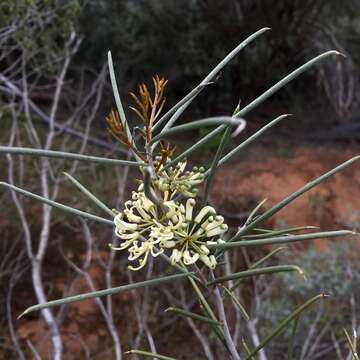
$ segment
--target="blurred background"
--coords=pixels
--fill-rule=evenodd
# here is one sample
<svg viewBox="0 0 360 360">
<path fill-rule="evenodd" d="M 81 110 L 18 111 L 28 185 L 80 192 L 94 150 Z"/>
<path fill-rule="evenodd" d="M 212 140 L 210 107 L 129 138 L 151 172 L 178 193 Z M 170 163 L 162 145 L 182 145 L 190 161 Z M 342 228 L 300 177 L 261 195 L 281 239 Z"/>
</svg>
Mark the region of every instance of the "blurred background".
<svg viewBox="0 0 360 360">
<path fill-rule="evenodd" d="M 250 34 L 263 27 L 273 28 L 245 48 L 223 71 L 216 81 L 198 96 L 179 121 L 183 123 L 210 116 L 231 114 L 238 103 L 245 105 L 304 62 L 327 50 L 336 49 L 346 56 L 328 59 L 305 73 L 246 116 L 247 127 L 240 135 L 232 137 L 230 148 L 282 113 L 293 113 L 293 117 L 282 122 L 219 171 L 210 200 L 235 231 L 255 205 L 267 197 L 266 209 L 307 182 L 360 152 L 360 3 L 356 0 L 339 1 L 335 0 L 217 0 L 137 0 L 0 0 L 0 145 L 34 147 L 111 157 L 125 158 L 130 155 L 107 133 L 104 118 L 115 105 L 107 70 L 107 50 L 112 51 L 120 93 L 131 124 L 139 125 L 127 107 L 133 104 L 128 93 L 144 82 L 150 85 L 152 76 L 158 74 L 168 79 L 165 111 L 195 87 L 220 60 Z M 174 322 L 174 316 L 163 312 L 172 303 L 190 307 L 185 284 L 115 296 L 111 299 L 84 302 L 46 312 L 43 317 L 33 313 L 17 322 L 16 318 L 27 306 L 46 300 L 145 279 L 166 271 L 165 264 L 151 264 L 143 273 L 129 274 L 125 254 L 110 252 L 107 245 L 113 237 L 112 230 L 102 225 L 89 223 L 31 200 L 0 189 L 0 358 L 9 359 L 78 359 L 123 358 L 122 353 L 131 348 L 155 349 L 182 359 L 224 358 L 208 330 L 188 319 Z M 298 304 L 319 291 L 331 292 L 331 300 L 305 317 L 295 348 L 299 359 L 346 359 L 341 326 L 359 326 L 359 248 L 350 240 L 339 240 L 336 245 L 322 239 L 311 244 L 291 246 L 278 258 L 301 264 L 309 276 L 306 284 L 292 276 L 278 276 L 245 282 L 240 295 L 253 319 L 247 323 L 235 313 L 232 327 L 241 342 L 242 327 L 253 344 Z M 111 207 L 120 209 L 133 188 L 137 173 L 129 168 L 16 156 L 1 156 L 0 161 L 0 179 L 54 200 L 95 214 L 99 211 L 64 178 L 63 170 L 72 174 Z M 307 225 L 317 226 L 324 230 L 360 228 L 360 168 L 355 165 L 297 200 L 287 210 L 279 212 L 268 226 L 275 229 Z M 188 161 L 192 164 L 209 164 L 220 139 L 215 137 Z M 286 333 L 273 342 L 263 359 L 285 359 L 285 344 L 290 334 Z M 233 253 L 237 272 L 269 249 Z M 201 130 L 176 139 L 177 150 L 184 149 L 209 131 Z M 286 299 L 279 296 L 279 289 L 287 293 Z"/>
</svg>

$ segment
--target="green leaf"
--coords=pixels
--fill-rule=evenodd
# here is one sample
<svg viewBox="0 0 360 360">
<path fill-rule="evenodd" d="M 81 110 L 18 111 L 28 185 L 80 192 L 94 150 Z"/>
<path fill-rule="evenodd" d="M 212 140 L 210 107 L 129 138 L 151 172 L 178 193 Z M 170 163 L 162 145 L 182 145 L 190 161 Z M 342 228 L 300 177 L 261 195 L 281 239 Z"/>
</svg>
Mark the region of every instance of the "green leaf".
<svg viewBox="0 0 360 360">
<path fill-rule="evenodd" d="M 0 186 L 3 186 L 17 192 L 21 194 L 37 200 L 41 202 L 64 211 L 83 217 L 87 219 L 110 225 L 114 225 L 113 221 L 94 215 L 88 213 L 57 202 L 48 199 L 12 185 L 5 182 L 0 182 Z"/>
<path fill-rule="evenodd" d="M 293 320 L 293 325 L 291 337 L 288 350 L 288 360 L 292 360 L 293 358 L 294 348 L 295 340 L 295 336 L 299 321 L 300 315 Z"/>
<path fill-rule="evenodd" d="M 275 328 L 273 332 L 266 337 L 247 357 L 246 360 L 249 360 L 255 355 L 263 348 L 275 337 L 284 331 L 287 326 L 296 318 L 306 310 L 317 301 L 326 297 L 328 296 L 324 294 L 320 294 L 310 299 L 302 305 L 297 308 L 294 312 L 285 319 Z"/>
<path fill-rule="evenodd" d="M 248 138 L 232 150 L 222 158 L 220 160 L 217 166 L 218 167 L 222 166 L 223 164 L 246 147 L 255 140 L 267 130 L 285 118 L 286 118 L 292 115 L 290 114 L 284 114 L 280 116 L 279 116 L 263 127 L 254 134 Z M 206 171 L 205 176 L 209 175 Z"/>
<path fill-rule="evenodd" d="M 208 285 L 212 285 L 230 280 L 241 279 L 265 274 L 269 274 L 281 272 L 285 272 L 296 271 L 303 276 L 304 274 L 301 268 L 297 266 L 293 265 L 278 265 L 276 266 L 271 266 L 262 268 L 246 270 L 246 271 L 239 272 L 217 278 L 209 282 L 208 281 Z"/>
<path fill-rule="evenodd" d="M 82 192 L 91 200 L 103 210 L 114 218 L 115 213 L 108 207 L 100 200 L 95 196 L 87 189 L 77 180 L 69 174 L 65 172 L 64 173 L 64 174 L 75 186 L 79 188 L 81 192 Z"/>
<path fill-rule="evenodd" d="M 343 55 L 337 51 L 332 50 L 324 53 L 312 59 L 303 65 L 298 68 L 278 82 L 273 86 L 246 106 L 236 113 L 234 116 L 239 118 L 243 117 L 250 111 L 259 105 L 267 99 L 278 91 L 284 86 L 294 79 L 302 73 L 317 63 L 332 55 Z M 225 162 L 230 156 L 224 159 Z M 220 128 L 218 126 L 214 131 Z"/>
<path fill-rule="evenodd" d="M 166 308 L 165 312 L 173 312 L 180 315 L 185 317 L 189 317 L 195 320 L 198 320 L 203 322 L 212 323 L 210 324 L 221 326 L 221 323 L 210 318 L 182 309 L 174 307 L 171 307 L 167 309 Z"/>
<path fill-rule="evenodd" d="M 263 239 L 255 240 L 247 240 L 232 242 L 231 239 L 226 243 L 206 245 L 210 249 L 223 249 L 223 250 L 232 248 L 241 247 L 257 246 L 266 245 L 272 245 L 277 244 L 290 243 L 298 241 L 310 240 L 322 238 L 343 236 L 354 235 L 355 233 L 351 231 L 345 230 L 339 230 L 341 231 L 336 231 L 322 232 L 309 234 L 293 235 L 277 237 L 272 237 Z"/>
<path fill-rule="evenodd" d="M 112 51 L 108 51 L 108 65 L 111 83 L 115 100 L 117 108 L 119 115 L 119 117 L 123 127 L 126 131 L 129 142 L 136 148 L 136 145 L 132 137 L 130 129 L 128 124 L 119 93 L 115 74 L 112 57 L 111 52 Z M 135 156 L 137 160 L 142 161 L 141 160 L 137 154 L 133 151 L 134 155 Z"/>
<path fill-rule="evenodd" d="M 260 223 L 266 220 L 272 216 L 290 203 L 298 197 L 324 181 L 335 174 L 347 167 L 351 165 L 355 162 L 360 159 L 360 156 L 356 156 L 339 165 L 328 172 L 324 174 L 312 181 L 308 183 L 274 206 L 258 217 L 247 226 L 241 230 L 231 239 L 228 241 L 234 241 L 239 239 L 243 235 L 250 230 L 256 227 Z"/>
<path fill-rule="evenodd" d="M 274 231 L 270 230 L 261 234 L 247 235 L 246 234 L 243 238 L 247 240 L 259 239 L 263 238 L 267 238 L 271 237 L 285 234 L 292 235 L 291 233 L 294 232 L 307 230 L 311 230 L 318 229 L 318 227 L 314 226 L 303 226 L 301 227 L 297 227 L 280 230 Z"/>
<path fill-rule="evenodd" d="M 249 268 L 250 269 L 257 268 L 255 267 L 259 266 L 268 260 L 279 252 L 285 249 L 287 249 L 287 247 L 280 247 L 273 250 L 269 253 L 251 265 Z M 238 279 L 235 283 L 229 290 L 231 292 L 232 292 L 242 283 L 242 279 Z M 225 296 L 224 297 L 225 299 Z"/>
<path fill-rule="evenodd" d="M 242 42 L 225 57 L 202 81 L 199 85 L 188 94 L 181 100 L 172 108 L 158 120 L 154 127 L 154 130 L 159 126 L 172 115 L 175 111 L 181 107 L 185 110 L 186 106 L 184 106 L 188 101 L 192 101 L 201 91 L 204 87 L 210 83 L 227 64 L 229 62 L 244 48 L 254 40 L 265 32 L 271 29 L 266 27 L 257 31 L 251 35 Z"/>
<path fill-rule="evenodd" d="M 355 334 L 354 339 L 355 340 L 352 340 L 348 332 L 344 327 L 343 330 L 346 337 L 346 339 L 349 345 L 352 355 L 352 360 L 359 360 L 359 357 L 357 353 L 357 339 Z"/>
<path fill-rule="evenodd" d="M 215 156 L 209 169 L 207 170 L 208 174 L 205 187 L 203 199 L 203 205 L 204 207 L 207 203 L 210 190 L 215 173 L 215 171 L 217 167 L 224 148 L 228 140 L 230 132 L 230 126 L 227 126 L 222 137 L 217 150 Z"/>
<path fill-rule="evenodd" d="M 197 129 L 199 128 L 203 128 L 221 124 L 234 125 L 234 126 L 239 125 L 240 121 L 235 119 L 230 116 L 218 116 L 216 117 L 212 117 L 199 120 L 191 122 L 181 125 L 173 127 L 159 134 L 152 139 L 152 143 L 161 139 L 178 133 Z"/>
<path fill-rule="evenodd" d="M 141 350 L 131 350 L 124 353 L 126 354 L 130 354 L 141 355 L 155 359 L 164 360 L 176 360 L 176 358 L 166 356 L 158 354 L 159 353 L 153 353 Z"/>
<path fill-rule="evenodd" d="M 199 288 L 196 283 L 195 280 L 190 277 L 189 276 L 189 280 L 192 286 L 200 301 L 200 302 L 203 306 L 205 314 L 214 321 L 218 323 L 220 323 L 218 319 L 216 317 L 210 306 Z M 224 334 L 223 329 L 218 327 L 219 326 L 211 325 L 213 331 L 218 338 L 228 351 L 227 343 L 226 345 L 226 343 Z"/>
<path fill-rule="evenodd" d="M 240 310 L 243 315 L 248 322 L 250 319 L 250 317 L 246 311 L 245 308 L 237 298 L 227 287 L 223 286 L 223 288 L 226 294 L 230 296 L 235 304 Z"/>
<path fill-rule="evenodd" d="M 180 274 L 171 275 L 144 281 L 120 286 L 93 292 L 85 293 L 73 296 L 66 297 L 61 299 L 50 301 L 45 303 L 32 306 L 26 309 L 19 317 L 19 318 L 28 313 L 46 308 L 58 306 L 89 299 L 111 295 L 120 293 L 132 290 L 146 287 L 157 286 L 164 283 L 169 282 L 187 277 L 194 273 L 178 273 Z"/>
<path fill-rule="evenodd" d="M 221 125 L 215 129 L 201 139 L 175 158 L 171 161 L 165 164 L 163 168 L 165 170 L 182 160 L 191 154 L 198 149 L 207 142 L 213 137 L 217 134 L 223 131 L 226 127 L 226 125 Z"/>
<path fill-rule="evenodd" d="M 29 156 L 40 157 L 57 158 L 67 160 L 75 160 L 88 162 L 92 162 L 104 164 L 119 165 L 134 166 L 138 167 L 145 164 L 142 162 L 137 162 L 124 160 L 105 158 L 66 152 L 47 150 L 37 149 L 22 147 L 14 147 L 0 146 L 0 153 L 19 155 L 27 155 Z"/>
<path fill-rule="evenodd" d="M 281 246 L 283 247 L 279 247 L 273 250 L 269 253 L 251 265 L 250 268 L 251 269 L 255 268 L 262 264 L 268 260 L 272 257 L 274 256 L 279 252 L 288 248 L 285 246 Z"/>
<path fill-rule="evenodd" d="M 338 55 L 344 56 L 339 51 L 331 50 L 317 56 L 304 64 L 298 68 L 282 79 L 269 89 L 235 114 L 236 117 L 243 117 L 247 113 L 256 107 L 261 103 L 277 92 L 279 90 L 301 74 L 319 62 L 331 56 L 335 55 L 340 56 Z"/>
</svg>

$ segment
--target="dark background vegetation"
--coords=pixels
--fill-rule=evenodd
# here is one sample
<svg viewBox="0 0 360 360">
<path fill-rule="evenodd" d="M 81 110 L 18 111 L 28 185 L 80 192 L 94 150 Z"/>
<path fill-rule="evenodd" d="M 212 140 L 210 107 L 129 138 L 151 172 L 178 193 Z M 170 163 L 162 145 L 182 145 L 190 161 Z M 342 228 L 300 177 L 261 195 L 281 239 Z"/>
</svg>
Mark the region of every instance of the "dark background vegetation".
<svg viewBox="0 0 360 360">
<path fill-rule="evenodd" d="M 17 134 L 22 146 L 32 146 L 25 124 L 27 120 L 23 91 L 20 95 L 10 92 L 10 83 L 24 90 L 24 72 L 28 86 L 27 97 L 45 113 L 50 112 L 56 83 L 71 33 L 80 43 L 73 55 L 66 76 L 55 121 L 67 127 L 69 118 L 77 108 L 79 114 L 71 128 L 83 133 L 93 105 L 92 100 L 81 107 L 81 101 L 104 70 L 108 49 L 112 51 L 120 91 L 127 113 L 133 124 L 137 121 L 126 107 L 132 103 L 128 91 L 134 91 L 139 83 L 151 84 L 151 76 L 158 74 L 168 79 L 166 109 L 187 94 L 229 52 L 250 34 L 263 27 L 273 28 L 241 52 L 223 71 L 215 83 L 204 90 L 179 120 L 184 122 L 209 116 L 231 114 L 239 101 L 245 105 L 291 71 L 319 53 L 331 49 L 340 50 L 347 58 L 329 59 L 304 74 L 248 115 L 246 131 L 231 141 L 235 144 L 281 113 L 293 113 L 296 117 L 268 133 L 249 155 L 243 155 L 245 160 L 267 162 L 270 147 L 284 162 L 299 161 L 293 151 L 294 144 L 306 149 L 305 156 L 315 161 L 309 149 L 321 147 L 319 163 L 354 153 L 359 149 L 360 129 L 360 3 L 355 0 L 334 0 L 137 0 L 0 0 L 0 145 L 8 144 L 16 108 L 19 127 Z M 11 326 L 14 316 L 36 301 L 32 288 L 29 265 L 23 252 L 21 224 L 9 194 L 1 189 L 0 221 L 2 262 L 0 280 L 0 325 L 5 331 L 0 334 L 0 358 L 19 358 L 19 346 L 28 358 L 33 357 L 33 345 L 44 359 L 50 357 L 51 345 L 38 335 L 48 331 L 41 320 L 35 316 Z M 317 262 L 319 271 L 315 273 L 316 283 L 312 289 L 330 288 L 340 297 L 327 309 L 333 314 L 340 303 L 343 315 L 321 317 L 317 320 L 318 332 L 340 325 L 355 325 L 357 293 L 350 290 L 359 286 L 358 265 L 351 248 L 332 248 L 320 256 L 316 250 L 300 251 L 304 264 Z M 73 273 L 64 259 L 64 254 L 76 262 L 82 260 L 84 249 L 81 224 L 74 218 L 56 211 L 51 224 L 51 239 L 44 262 L 44 285 L 49 298 L 61 296 Z M 113 358 L 113 344 L 98 309 L 90 307 L 88 312 L 76 308 L 59 316 L 65 341 L 65 358 Z M 252 303 L 252 296 L 265 284 L 249 284 L 245 299 L 248 306 L 255 309 L 254 317 L 260 322 L 259 335 L 265 336 L 267 327 L 284 317 L 284 300 L 277 297 L 279 288 L 290 288 L 289 307 L 296 305 L 308 297 L 306 285 L 293 286 L 292 281 L 286 277 L 274 281 L 272 291 L 261 292 L 264 302 L 260 309 Z M 312 224 L 331 228 L 342 225 L 359 230 L 359 209 L 344 201 L 342 218 L 336 220 L 330 208 L 335 195 L 342 187 L 311 197 Z M 152 314 L 147 321 L 153 328 L 160 350 L 177 355 L 170 344 L 183 344 L 183 359 L 202 358 L 201 348 L 194 352 L 185 322 L 177 327 Z M 91 136 L 106 143 L 100 146 L 88 146 L 86 153 L 113 157 L 118 155 L 112 147 L 114 143 L 105 130 L 104 118 L 115 105 L 107 73 L 100 101 L 91 128 Z M 101 166 L 78 169 L 78 178 L 86 182 L 105 202 L 115 204 L 114 195 L 123 176 Z M 115 324 L 119 330 L 124 351 L 133 346 L 133 339 L 147 347 L 146 337 L 142 331 L 137 332 L 133 306 L 134 297 L 115 300 Z M 254 185 L 250 194 L 231 188 L 221 179 L 213 195 L 226 214 L 233 213 L 240 214 L 249 210 L 246 206 L 260 200 L 261 183 Z M 341 335 L 337 330 L 326 331 L 313 349 L 308 343 L 306 350 L 300 339 L 313 337 L 310 316 L 301 328 L 297 348 L 298 354 L 308 359 L 332 359 L 331 352 Z M 41 206 L 25 200 L 26 210 L 31 217 L 31 233 L 36 240 L 41 231 Z M 90 206 L 64 182 L 58 200 L 85 209 Z M 26 188 L 39 193 L 38 163 L 28 160 L 25 181 Z M 106 259 L 109 233 L 94 225 L 95 249 Z M 114 267 L 114 282 L 124 283 L 130 280 L 121 269 L 126 267 L 126 257 L 119 255 L 119 264 Z M 282 358 L 288 333 L 269 350 L 269 359 Z M 40 137 L 44 137 L 48 128 L 42 116 L 34 110 L 32 121 Z M 104 287 L 104 269 L 97 259 L 91 273 L 99 288 Z M 216 139 L 190 161 L 196 163 L 211 158 Z M 16 255 L 22 253 L 22 276 L 13 284 L 11 276 L 19 262 Z M 8 161 L 0 158 L 0 180 L 8 180 Z M 353 198 L 359 194 L 359 175 L 347 173 L 353 180 Z M 281 227 L 298 221 L 297 215 L 270 225 Z M 276 169 L 289 178 L 303 169 L 304 161 L 289 174 L 285 169 Z M 80 141 L 74 136 L 63 150 L 76 150 Z M 155 305 L 162 309 L 169 298 L 154 291 L 153 296 L 163 299 Z M 10 311 L 8 297 L 10 283 L 15 288 Z M 180 149 L 189 145 L 189 137 L 178 138 Z M 230 167 L 221 174 L 225 180 L 235 176 Z M 54 150 L 61 144 L 63 133 L 55 136 Z M 243 254 L 238 254 L 239 270 L 246 265 Z M 307 173 L 299 179 L 306 182 L 317 173 Z M 192 132 L 191 140 L 199 139 L 205 132 Z M 228 218 L 236 226 L 242 217 Z M 335 271 L 321 277 L 320 273 L 330 269 Z M 83 284 L 76 292 L 90 290 Z M 67 168 L 59 162 L 58 173 Z M 137 175 L 130 172 L 129 183 Z M 338 347 L 345 346 L 340 339 Z M 15 338 L 10 332 L 15 329 Z"/>
</svg>

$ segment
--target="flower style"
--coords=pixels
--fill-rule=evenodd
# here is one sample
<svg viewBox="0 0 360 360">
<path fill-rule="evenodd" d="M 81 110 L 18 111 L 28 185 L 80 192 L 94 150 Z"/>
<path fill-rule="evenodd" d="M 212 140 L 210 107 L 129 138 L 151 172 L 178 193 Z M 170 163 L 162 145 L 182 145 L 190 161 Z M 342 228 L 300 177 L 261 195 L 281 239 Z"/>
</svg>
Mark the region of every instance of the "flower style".
<svg viewBox="0 0 360 360">
<path fill-rule="evenodd" d="M 212 269 L 216 267 L 216 259 L 207 246 L 209 242 L 222 241 L 219 237 L 228 229 L 222 216 L 217 216 L 215 209 L 210 206 L 203 207 L 195 217 L 194 210 L 196 203 L 193 198 L 187 199 L 185 206 L 179 202 L 172 200 L 164 201 L 165 213 L 160 213 L 155 206 L 144 194 L 142 184 L 137 192 L 133 192 L 132 199 L 126 202 L 124 211 L 116 215 L 114 221 L 116 234 L 123 242 L 117 247 L 110 246 L 115 250 L 123 250 L 128 249 L 129 254 L 128 259 L 132 261 L 136 260 L 140 263 L 138 267 L 128 266 L 132 270 L 138 270 L 144 267 L 150 254 L 155 257 L 166 251 L 171 251 L 170 259 L 173 265 L 179 262 L 190 266 L 199 260 Z"/>
</svg>

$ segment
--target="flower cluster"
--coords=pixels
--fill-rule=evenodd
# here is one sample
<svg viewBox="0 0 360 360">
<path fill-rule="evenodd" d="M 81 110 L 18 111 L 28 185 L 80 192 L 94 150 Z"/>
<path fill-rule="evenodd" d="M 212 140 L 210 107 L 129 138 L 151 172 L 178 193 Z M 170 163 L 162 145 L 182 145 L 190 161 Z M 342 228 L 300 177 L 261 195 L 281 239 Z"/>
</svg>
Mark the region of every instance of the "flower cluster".
<svg viewBox="0 0 360 360">
<path fill-rule="evenodd" d="M 143 190 L 143 184 L 141 184 L 137 192 L 133 192 L 132 199 L 125 203 L 125 210 L 114 217 L 115 233 L 122 241 L 118 247 L 112 247 L 116 250 L 123 250 L 128 249 L 130 261 L 138 260 L 138 267 L 128 266 L 132 270 L 138 270 L 144 267 L 150 254 L 155 257 L 167 251 L 171 252 L 170 257 L 172 264 L 181 263 L 185 265 L 193 264 L 199 260 L 212 269 L 217 265 L 215 257 L 208 248 L 209 243 L 222 241 L 220 237 L 228 228 L 222 216 L 216 215 L 215 209 L 210 206 L 204 206 L 196 215 L 194 210 L 196 203 L 194 198 L 187 198 L 185 205 L 177 201 L 171 200 L 164 200 L 164 211 L 157 208 L 155 204 L 146 197 Z M 183 169 L 181 164 L 178 170 Z M 164 198 L 166 193 L 164 189 Z"/>
<path fill-rule="evenodd" d="M 157 172 L 157 177 L 154 181 L 154 183 L 158 189 L 165 193 L 165 199 L 171 199 L 177 192 L 187 197 L 195 197 L 198 192 L 197 185 L 201 184 L 204 180 L 204 167 L 195 167 L 190 171 L 185 171 L 186 164 L 186 160 L 178 163 L 175 167 L 170 167 L 166 170 L 162 164 Z"/>
</svg>

